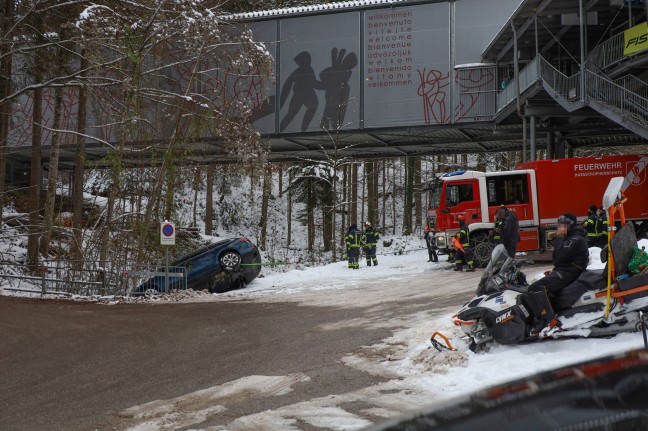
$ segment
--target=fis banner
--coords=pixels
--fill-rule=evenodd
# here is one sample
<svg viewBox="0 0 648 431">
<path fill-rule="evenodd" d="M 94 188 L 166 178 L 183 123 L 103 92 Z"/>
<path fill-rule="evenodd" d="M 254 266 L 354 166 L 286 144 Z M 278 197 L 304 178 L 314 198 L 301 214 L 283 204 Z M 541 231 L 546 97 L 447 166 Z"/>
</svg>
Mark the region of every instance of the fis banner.
<svg viewBox="0 0 648 431">
<path fill-rule="evenodd" d="M 624 56 L 628 56 L 641 51 L 648 49 L 648 23 L 644 22 L 625 31 L 624 34 Z"/>
</svg>

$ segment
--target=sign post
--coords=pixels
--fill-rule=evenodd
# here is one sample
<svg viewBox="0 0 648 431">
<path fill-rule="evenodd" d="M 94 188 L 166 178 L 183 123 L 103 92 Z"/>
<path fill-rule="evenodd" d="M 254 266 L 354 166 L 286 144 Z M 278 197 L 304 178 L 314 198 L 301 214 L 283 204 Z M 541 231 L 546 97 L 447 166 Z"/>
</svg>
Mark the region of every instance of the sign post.
<svg viewBox="0 0 648 431">
<path fill-rule="evenodd" d="M 165 221 L 161 223 L 160 230 L 160 244 L 164 246 L 165 245 L 175 245 L 175 233 L 176 231 L 174 223 Z M 165 288 L 164 290 L 166 293 L 169 289 L 169 256 L 168 247 L 165 247 Z"/>
</svg>

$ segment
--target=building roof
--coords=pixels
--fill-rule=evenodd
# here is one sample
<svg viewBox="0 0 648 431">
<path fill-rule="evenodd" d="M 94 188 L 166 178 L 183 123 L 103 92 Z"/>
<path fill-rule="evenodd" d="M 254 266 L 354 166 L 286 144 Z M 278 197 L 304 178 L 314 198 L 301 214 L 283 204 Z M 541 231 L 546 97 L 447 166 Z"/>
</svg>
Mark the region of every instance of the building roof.
<svg viewBox="0 0 648 431">
<path fill-rule="evenodd" d="M 444 2 L 447 0 L 430 0 L 426 1 L 422 0 L 353 0 L 333 3 L 299 6 L 250 12 L 245 13 L 233 14 L 228 18 L 244 21 L 250 20 L 269 19 L 280 17 L 288 17 L 330 12 L 340 12 L 377 7 L 401 6 L 425 3 L 431 3 Z"/>
</svg>

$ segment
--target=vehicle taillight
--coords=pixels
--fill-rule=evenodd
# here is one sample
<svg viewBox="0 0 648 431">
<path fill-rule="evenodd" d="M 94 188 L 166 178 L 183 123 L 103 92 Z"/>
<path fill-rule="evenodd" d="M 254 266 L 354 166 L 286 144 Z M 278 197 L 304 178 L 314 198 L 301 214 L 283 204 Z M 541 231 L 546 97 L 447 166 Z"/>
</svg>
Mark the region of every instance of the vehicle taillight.
<svg viewBox="0 0 648 431">
<path fill-rule="evenodd" d="M 249 239 L 245 238 L 240 238 L 240 240 L 238 241 L 243 242 L 251 242 Z"/>
</svg>

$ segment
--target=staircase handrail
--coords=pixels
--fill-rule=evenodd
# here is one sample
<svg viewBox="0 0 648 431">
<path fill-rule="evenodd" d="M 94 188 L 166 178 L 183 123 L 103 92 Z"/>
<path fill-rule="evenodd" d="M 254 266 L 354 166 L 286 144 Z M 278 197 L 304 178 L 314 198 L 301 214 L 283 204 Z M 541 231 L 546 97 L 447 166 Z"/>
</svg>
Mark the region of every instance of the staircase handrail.
<svg viewBox="0 0 648 431">
<path fill-rule="evenodd" d="M 616 84 L 628 90 L 633 92 L 644 98 L 648 99 L 648 84 L 642 80 L 632 75 L 626 75 L 621 77 L 614 80 Z"/>
<path fill-rule="evenodd" d="M 572 102 L 576 100 L 580 99 L 581 93 L 579 80 L 580 78 L 580 72 L 570 76 L 565 75 L 556 68 L 541 56 L 538 56 L 539 60 L 539 72 L 540 77 L 545 84 L 554 91 L 556 96 L 559 96 L 568 102 Z"/>
<path fill-rule="evenodd" d="M 590 53 L 586 62 L 598 69 L 604 69 L 620 62 L 626 58 L 623 53 L 624 49 L 624 33 L 618 33 L 595 47 Z"/>
<path fill-rule="evenodd" d="M 586 78 L 586 92 L 588 98 L 601 104 L 612 110 L 618 112 L 621 116 L 637 123 L 644 127 L 648 127 L 648 98 L 642 96 L 618 84 L 604 76 L 596 73 L 592 70 L 586 69 L 585 80 Z"/>
</svg>

